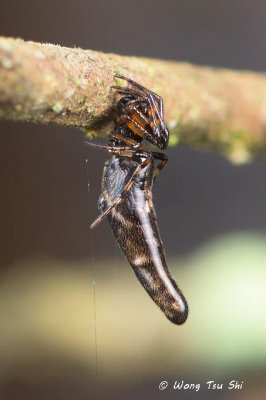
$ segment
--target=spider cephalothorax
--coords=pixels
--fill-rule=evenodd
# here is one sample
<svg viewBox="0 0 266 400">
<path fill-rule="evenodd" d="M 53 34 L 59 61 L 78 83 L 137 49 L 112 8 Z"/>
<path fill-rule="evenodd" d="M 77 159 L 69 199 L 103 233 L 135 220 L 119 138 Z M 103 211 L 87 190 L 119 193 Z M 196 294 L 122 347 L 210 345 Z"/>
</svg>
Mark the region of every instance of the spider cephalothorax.
<svg viewBox="0 0 266 400">
<path fill-rule="evenodd" d="M 127 126 L 136 136 L 140 140 L 145 139 L 163 150 L 167 148 L 169 136 L 168 130 L 163 120 L 163 102 L 160 96 L 142 86 L 142 85 L 120 75 L 116 75 L 116 77 L 127 81 L 132 86 L 130 87 L 123 88 L 119 86 L 112 86 L 112 88 L 116 89 L 118 94 L 123 95 L 123 96 L 119 101 L 117 105 L 117 117 L 115 123 L 115 127 Z"/>
</svg>

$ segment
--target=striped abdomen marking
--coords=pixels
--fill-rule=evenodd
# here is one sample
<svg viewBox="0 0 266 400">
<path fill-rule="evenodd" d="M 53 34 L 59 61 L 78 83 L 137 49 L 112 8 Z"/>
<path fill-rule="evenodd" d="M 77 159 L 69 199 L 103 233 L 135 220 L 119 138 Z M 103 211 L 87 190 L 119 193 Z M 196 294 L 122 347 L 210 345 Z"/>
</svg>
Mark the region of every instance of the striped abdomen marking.
<svg viewBox="0 0 266 400">
<path fill-rule="evenodd" d="M 188 312 L 188 307 L 185 298 L 177 286 L 168 269 L 166 262 L 165 255 L 157 224 L 155 211 L 152 203 L 150 179 L 150 175 L 153 171 L 153 166 L 151 166 L 137 179 L 134 184 L 121 203 L 114 208 L 108 216 L 109 221 L 114 235 L 121 249 L 125 255 L 139 280 L 149 295 L 165 314 L 169 320 L 176 324 L 181 324 L 185 322 Z M 105 172 L 105 182 L 103 194 L 108 204 L 113 195 L 108 190 L 108 169 L 109 165 L 107 164 Z M 120 170 L 120 178 L 124 171 Z M 148 184 L 143 187 L 143 181 Z"/>
</svg>

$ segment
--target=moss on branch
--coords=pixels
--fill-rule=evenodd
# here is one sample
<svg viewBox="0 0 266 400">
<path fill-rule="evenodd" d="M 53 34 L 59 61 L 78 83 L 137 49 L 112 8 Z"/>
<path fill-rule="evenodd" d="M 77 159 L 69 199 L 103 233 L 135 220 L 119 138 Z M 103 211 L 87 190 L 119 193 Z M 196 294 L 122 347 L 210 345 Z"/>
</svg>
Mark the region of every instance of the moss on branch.
<svg viewBox="0 0 266 400">
<path fill-rule="evenodd" d="M 112 109 L 115 99 L 110 87 L 114 82 L 114 74 L 119 73 L 140 82 L 163 97 L 165 106 L 165 118 L 171 133 L 170 144 L 181 143 L 199 149 L 204 148 L 215 149 L 224 154 L 234 162 L 245 162 L 266 152 L 266 78 L 265 74 L 196 66 L 191 64 L 109 54 L 76 48 L 68 48 L 55 45 L 26 42 L 20 39 L 0 38 L 0 117 L 46 124 L 50 123 L 81 128 L 89 132 L 95 131 L 100 135 L 107 135 L 112 123 Z"/>
</svg>

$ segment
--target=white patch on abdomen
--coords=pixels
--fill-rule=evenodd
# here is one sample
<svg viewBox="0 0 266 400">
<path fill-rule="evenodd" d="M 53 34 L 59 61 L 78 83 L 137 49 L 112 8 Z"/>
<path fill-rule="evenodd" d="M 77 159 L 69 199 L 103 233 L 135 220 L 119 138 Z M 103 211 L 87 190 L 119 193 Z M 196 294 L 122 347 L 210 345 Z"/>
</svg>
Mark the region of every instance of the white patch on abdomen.
<svg viewBox="0 0 266 400">
<path fill-rule="evenodd" d="M 149 258 L 145 255 L 140 255 L 142 256 L 138 256 L 131 262 L 136 266 L 141 266 L 149 261 Z"/>
<path fill-rule="evenodd" d="M 136 207 L 136 211 L 140 220 L 144 235 L 146 243 L 149 244 L 149 249 L 151 256 L 151 261 L 158 275 L 168 291 L 176 301 L 178 304 L 182 313 L 185 309 L 185 305 L 181 297 L 177 292 L 165 271 L 158 248 L 158 245 L 154 245 L 157 241 L 154 236 L 150 220 L 150 217 L 145 208 L 145 194 L 142 190 L 135 188 Z M 143 273 L 143 271 L 140 272 Z"/>
</svg>

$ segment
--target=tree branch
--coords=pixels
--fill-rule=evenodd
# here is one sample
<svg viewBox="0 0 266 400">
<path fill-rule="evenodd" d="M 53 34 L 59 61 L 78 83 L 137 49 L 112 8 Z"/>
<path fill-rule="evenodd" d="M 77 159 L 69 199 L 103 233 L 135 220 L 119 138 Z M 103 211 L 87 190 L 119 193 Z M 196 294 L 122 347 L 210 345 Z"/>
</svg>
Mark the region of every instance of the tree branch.
<svg viewBox="0 0 266 400">
<path fill-rule="evenodd" d="M 266 76 L 263 74 L 195 66 L 190 64 L 142 58 L 128 57 L 75 48 L 67 48 L 49 44 L 43 44 L 8 38 L 0 38 L 0 117 L 10 119 L 73 126 L 90 131 L 96 130 L 99 135 L 106 135 L 110 129 L 112 120 L 112 109 L 115 99 L 110 87 L 114 82 L 114 73 L 120 73 L 139 82 L 162 96 L 165 104 L 165 118 L 171 133 L 170 145 L 179 142 L 199 149 L 204 148 L 216 149 L 226 155 L 234 162 L 244 162 L 265 152 L 266 148 Z M 122 81 L 115 82 L 122 85 Z"/>
</svg>

